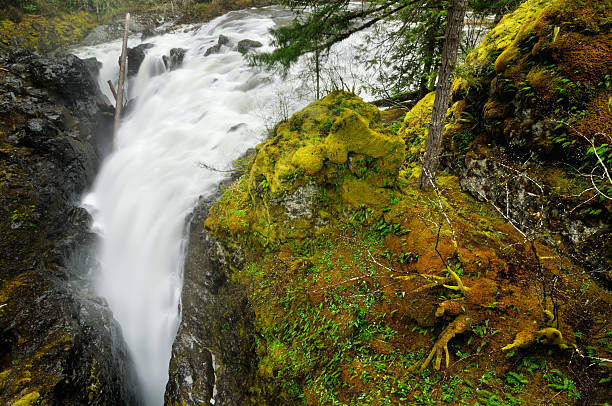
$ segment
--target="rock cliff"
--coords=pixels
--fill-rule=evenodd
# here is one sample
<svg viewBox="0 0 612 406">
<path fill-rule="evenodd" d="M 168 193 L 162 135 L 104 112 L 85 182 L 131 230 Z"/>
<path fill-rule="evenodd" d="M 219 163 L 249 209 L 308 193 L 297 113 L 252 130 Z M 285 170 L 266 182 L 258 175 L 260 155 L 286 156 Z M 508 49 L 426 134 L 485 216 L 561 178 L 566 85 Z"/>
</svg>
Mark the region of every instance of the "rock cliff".
<svg viewBox="0 0 612 406">
<path fill-rule="evenodd" d="M 0 54 L 0 251 L 0 401 L 6 405 L 53 404 L 138 404 L 138 396 L 130 361 L 120 330 L 105 302 L 91 294 L 86 283 L 87 273 L 96 265 L 88 249 L 94 242 L 94 236 L 89 232 L 90 218 L 87 212 L 78 206 L 80 195 L 93 179 L 103 150 L 108 147 L 111 122 L 107 104 L 82 60 L 70 55 L 59 55 L 52 60 L 23 49 L 14 49 Z"/>
</svg>

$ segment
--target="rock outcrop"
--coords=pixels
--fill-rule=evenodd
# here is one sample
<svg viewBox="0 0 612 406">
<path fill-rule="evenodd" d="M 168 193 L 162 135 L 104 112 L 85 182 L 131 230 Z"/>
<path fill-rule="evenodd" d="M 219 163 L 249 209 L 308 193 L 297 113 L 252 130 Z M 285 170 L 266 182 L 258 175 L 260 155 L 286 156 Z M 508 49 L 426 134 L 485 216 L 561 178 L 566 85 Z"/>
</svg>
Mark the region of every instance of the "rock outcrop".
<svg viewBox="0 0 612 406">
<path fill-rule="evenodd" d="M 84 62 L 72 55 L 59 55 L 52 60 L 21 49 L 0 54 L 0 167 L 0 348 L 0 401 L 4 404 L 82 404 L 103 405 L 116 404 L 137 405 L 139 398 L 130 359 L 119 328 L 105 302 L 91 294 L 86 283 L 94 262 L 88 249 L 95 240 L 89 231 L 90 219 L 86 211 L 76 206 L 80 195 L 93 179 L 101 157 L 108 146 L 112 114 Z"/>
<path fill-rule="evenodd" d="M 169 53 L 169 56 L 165 55 L 162 58 L 163 62 L 167 70 L 173 70 L 178 68 L 182 65 L 184 57 L 188 50 L 181 48 L 172 48 Z"/>
<path fill-rule="evenodd" d="M 233 267 L 244 262 L 238 250 L 229 256 L 219 243 L 202 228 L 214 199 L 199 201 L 191 220 L 187 257 L 184 270 L 184 281 L 182 297 L 182 318 L 180 327 L 174 342 L 169 370 L 169 381 L 166 387 L 165 405 L 213 405 L 241 406 L 250 404 L 249 391 L 254 376 L 253 347 L 253 338 L 248 332 L 252 331 L 253 314 L 244 291 L 230 279 Z"/>
<path fill-rule="evenodd" d="M 577 2 L 563 0 L 552 2 L 531 0 L 524 3 L 512 14 L 504 17 L 500 22 L 467 57 L 460 74 L 453 83 L 452 103 L 445 132 L 443 165 L 460 176 L 462 187 L 479 200 L 489 202 L 501 209 L 509 220 L 531 238 L 547 238 L 581 262 L 586 262 L 593 274 L 604 275 L 612 266 L 612 253 L 599 242 L 612 239 L 612 200 L 604 196 L 611 196 L 612 186 L 603 176 L 603 164 L 610 167 L 612 156 L 606 152 L 600 155 L 604 161 L 599 161 L 593 152 L 593 147 L 608 152 L 612 117 L 608 104 L 610 90 L 606 80 L 612 60 L 612 42 L 610 38 L 610 22 L 604 17 L 611 12 L 610 4 L 593 1 L 580 6 Z M 412 164 L 418 166 L 419 153 L 423 147 L 433 94 L 420 102 L 413 111 L 407 114 L 403 131 Z M 416 115 L 423 115 L 422 123 L 413 122 Z"/>
<path fill-rule="evenodd" d="M 219 35 L 217 43 L 213 46 L 208 48 L 205 53 L 204 55 L 207 56 L 219 53 L 220 50 L 223 45 L 227 46 L 230 44 L 230 40 L 227 36 L 221 35 Z"/>
<path fill-rule="evenodd" d="M 127 54 L 127 76 L 135 76 L 140 68 L 141 65 L 145 58 L 146 54 L 146 50 L 154 47 L 154 45 L 149 43 L 144 43 L 132 48 L 127 48 L 126 52 Z M 118 60 L 118 65 L 120 65 L 120 57 Z"/>
</svg>

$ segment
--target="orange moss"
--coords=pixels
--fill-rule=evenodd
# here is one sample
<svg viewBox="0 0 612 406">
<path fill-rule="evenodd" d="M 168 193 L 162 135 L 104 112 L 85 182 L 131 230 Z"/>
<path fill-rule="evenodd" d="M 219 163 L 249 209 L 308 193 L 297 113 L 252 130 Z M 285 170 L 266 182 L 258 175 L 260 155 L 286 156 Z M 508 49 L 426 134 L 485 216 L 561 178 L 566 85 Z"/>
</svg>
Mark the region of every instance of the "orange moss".
<svg viewBox="0 0 612 406">
<path fill-rule="evenodd" d="M 538 67 L 533 67 L 526 76 L 527 83 L 534 89 L 536 94 L 541 101 L 545 103 L 550 103 L 555 101 L 557 97 L 557 93 L 553 86 L 555 77 L 551 73 Z"/>
<path fill-rule="evenodd" d="M 612 135 L 611 131 L 612 127 L 612 101 L 609 95 L 603 95 L 593 100 L 587 107 L 587 113 L 585 117 L 577 123 L 576 128 L 577 130 L 590 139 L 596 135 L 594 134 L 605 134 Z M 596 142 L 609 142 L 609 140 L 595 137 Z"/>
<path fill-rule="evenodd" d="M 609 32 L 596 35 L 573 32 L 561 33 L 556 41 L 550 45 L 553 57 L 559 61 L 564 74 L 573 81 L 580 81 L 585 84 L 593 86 L 603 80 L 605 74 L 610 74 L 612 65 L 612 36 Z"/>
</svg>

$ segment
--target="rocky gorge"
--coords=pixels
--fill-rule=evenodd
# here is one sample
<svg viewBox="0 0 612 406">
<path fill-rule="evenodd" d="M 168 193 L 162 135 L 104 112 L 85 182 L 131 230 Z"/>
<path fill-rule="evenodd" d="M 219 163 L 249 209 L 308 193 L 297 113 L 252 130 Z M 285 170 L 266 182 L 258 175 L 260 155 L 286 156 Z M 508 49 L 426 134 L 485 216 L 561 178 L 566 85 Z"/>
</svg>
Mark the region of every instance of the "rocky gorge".
<svg viewBox="0 0 612 406">
<path fill-rule="evenodd" d="M 444 140 L 443 171 L 434 190 L 422 191 L 415 187 L 434 97 L 431 93 L 394 121 L 395 112 L 381 111 L 349 92 L 335 91 L 276 124 L 269 136 L 235 163 L 231 177 L 214 170 L 215 180 L 183 222 L 186 236 L 180 306 L 181 321 L 173 343 L 164 398 L 165 405 L 334 404 L 359 405 L 386 404 L 604 404 L 609 400 L 612 327 L 610 203 L 584 174 L 609 164 L 610 87 L 604 79 L 611 62 L 609 6 L 595 0 L 580 8 L 574 2 L 529 0 L 501 21 L 468 56 L 454 83 Z M 137 405 L 144 403 L 130 350 L 108 304 L 93 289 L 91 274 L 99 271 L 92 216 L 80 206 L 81 194 L 90 187 L 102 161 L 109 153 L 112 110 L 94 79 L 99 64 L 65 54 L 43 57 L 27 49 L 2 47 L 0 54 L 0 211 L 0 400 L 8 405 L 62 404 Z M 200 50 L 205 58 L 222 58 L 221 50 L 246 51 L 263 43 L 215 34 Z M 161 59 L 168 72 L 191 68 L 187 49 L 176 47 Z M 153 44 L 131 47 L 131 78 L 135 77 Z M 592 148 L 600 148 L 609 161 L 597 162 L 582 134 L 595 135 Z M 233 124 L 222 130 L 225 142 L 248 123 Z M 111 29 L 99 28 L 94 36 Z"/>
<path fill-rule="evenodd" d="M 2 362 L 0 388 L 2 403 L 9 404 L 67 403 L 74 404 L 138 404 L 137 386 L 124 384 L 133 378 L 133 371 L 120 329 L 104 301 L 92 294 L 87 285 L 88 275 L 81 273 L 93 260 L 86 248 L 95 238 L 90 229 L 91 218 L 85 210 L 77 206 L 79 196 L 92 180 L 109 140 L 107 135 L 111 119 L 107 103 L 83 61 L 71 55 L 61 55 L 48 59 L 24 49 L 17 48 L 2 52 L 0 63 L 2 68 L 1 137 L 2 210 L 1 237 L 2 285 L 0 298 Z"/>
</svg>

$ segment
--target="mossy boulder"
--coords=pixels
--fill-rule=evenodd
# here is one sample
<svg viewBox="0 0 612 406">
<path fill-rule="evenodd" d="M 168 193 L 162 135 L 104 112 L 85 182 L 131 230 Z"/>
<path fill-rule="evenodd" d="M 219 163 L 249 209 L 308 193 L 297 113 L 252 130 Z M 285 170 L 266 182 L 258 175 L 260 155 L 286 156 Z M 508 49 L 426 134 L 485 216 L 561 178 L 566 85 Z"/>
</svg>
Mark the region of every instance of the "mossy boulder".
<svg viewBox="0 0 612 406">
<path fill-rule="evenodd" d="M 206 223 L 211 230 L 223 229 L 232 233 L 244 234 L 250 231 L 261 237 L 261 244 L 276 243 L 287 238 L 302 238 L 310 233 L 314 215 L 319 211 L 346 212 L 365 205 L 379 212 L 387 203 L 391 188 L 396 182 L 400 167 L 404 161 L 405 145 L 400 137 L 382 127 L 378 110 L 375 106 L 368 105 L 352 94 L 337 91 L 310 105 L 276 127 L 274 135 L 257 147 L 257 152 L 247 172 L 211 210 L 212 215 Z"/>
<path fill-rule="evenodd" d="M 96 17 L 89 12 L 79 11 L 72 13 L 63 13 L 57 16 L 25 15 L 21 21 L 17 22 L 7 19 L 0 19 L 0 47 L 10 48 L 17 47 L 24 47 L 41 53 L 45 53 L 76 44 L 92 29 L 97 25 Z"/>
</svg>

